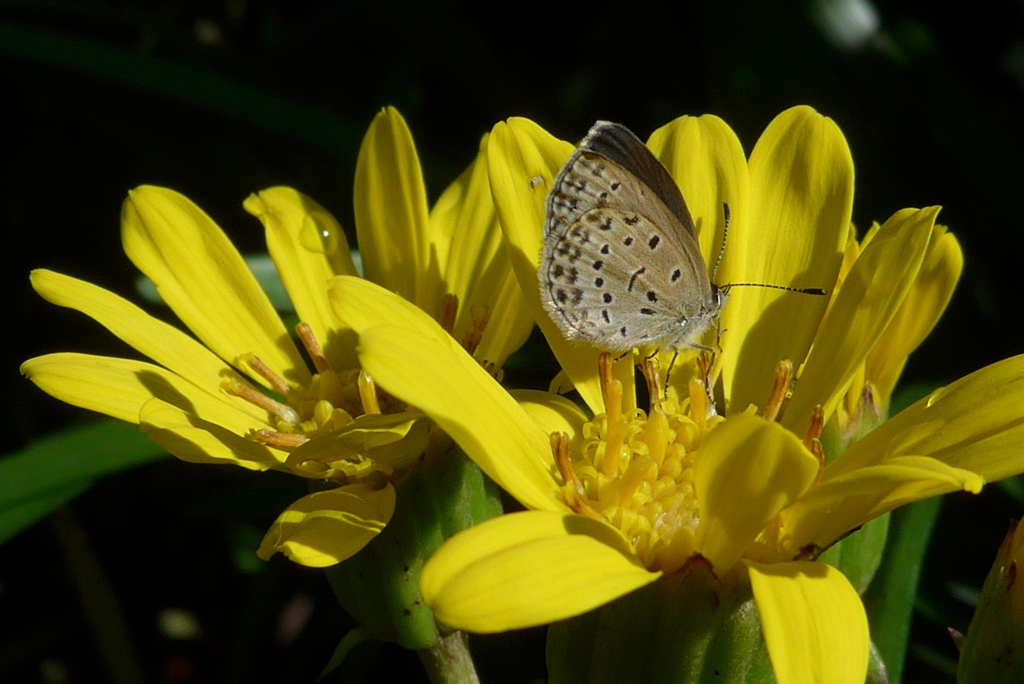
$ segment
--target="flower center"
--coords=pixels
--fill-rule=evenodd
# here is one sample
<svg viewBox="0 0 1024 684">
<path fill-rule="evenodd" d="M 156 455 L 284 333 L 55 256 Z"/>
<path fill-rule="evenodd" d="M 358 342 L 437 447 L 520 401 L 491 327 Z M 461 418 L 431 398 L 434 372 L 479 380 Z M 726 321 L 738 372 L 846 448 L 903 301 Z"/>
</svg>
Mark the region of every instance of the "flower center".
<svg viewBox="0 0 1024 684">
<path fill-rule="evenodd" d="M 246 354 L 240 360 L 255 374 L 263 378 L 280 398 L 275 398 L 254 387 L 235 381 L 224 382 L 222 389 L 268 411 L 274 430 L 266 429 L 259 430 L 252 436 L 258 442 L 284 450 L 291 450 L 315 437 L 344 428 L 360 415 L 403 410 L 394 399 L 379 396 L 372 379 L 368 374 L 358 369 L 333 370 L 308 324 L 299 323 L 296 332 L 317 371 L 308 385 L 300 388 L 294 388 L 253 354 Z"/>
<path fill-rule="evenodd" d="M 632 545 L 639 559 L 650 569 L 671 572 L 680 567 L 696 552 L 694 539 L 699 520 L 699 505 L 694 486 L 694 466 L 700 457 L 699 449 L 708 433 L 727 419 L 718 415 L 707 388 L 710 383 L 708 359 L 701 358 L 701 373 L 690 380 L 688 396 L 678 401 L 672 398 L 658 399 L 659 373 L 656 363 L 648 360 L 640 367 L 651 390 L 652 404 L 649 413 L 637 408 L 625 414 L 621 411 L 623 385 L 612 376 L 610 354 L 601 354 L 600 375 L 606 410 L 584 425 L 578 450 L 571 453 L 566 435 L 553 437 L 555 460 L 563 482 L 558 494 L 574 512 L 600 519 L 619 529 Z M 793 383 L 792 364 L 782 362 L 776 372 L 776 379 L 764 411 L 765 419 L 778 420 Z M 804 443 L 823 462 L 821 447 L 822 416 L 819 408 L 812 418 Z M 772 536 L 770 524 L 763 535 Z"/>
<path fill-rule="evenodd" d="M 443 432 L 431 429 L 425 416 L 376 387 L 372 377 L 360 369 L 332 369 L 309 324 L 298 323 L 296 333 L 316 371 L 307 385 L 296 388 L 252 353 L 244 355 L 237 360 L 249 368 L 250 374 L 264 379 L 271 390 L 267 391 L 240 380 L 222 382 L 222 390 L 267 411 L 269 427 L 253 431 L 249 438 L 287 453 L 281 466 L 303 477 L 351 482 L 369 476 L 391 476 L 400 473 L 423 457 L 447 451 L 451 442 Z M 472 353 L 480 341 L 489 317 L 484 313 L 474 312 L 473 324 L 462 340 L 463 346 Z M 441 323 L 449 333 L 456 318 L 458 303 L 454 296 L 446 295 L 442 304 Z M 485 369 L 500 380 L 500 369 L 489 363 L 482 363 Z M 309 441 L 325 437 L 306 447 Z M 364 416 L 368 420 L 352 424 Z"/>
<path fill-rule="evenodd" d="M 699 521 L 698 506 L 693 484 L 693 466 L 696 453 L 707 432 L 723 420 L 708 402 L 704 381 L 691 379 L 689 396 L 680 402 L 673 399 L 653 400 L 649 414 L 638 408 L 625 415 L 621 412 L 622 384 L 612 377 L 610 355 L 601 356 L 600 370 L 607 411 L 584 425 L 579 453 L 570 456 L 567 442 L 556 448 L 556 459 L 565 483 L 561 490 L 562 499 L 576 512 L 601 519 L 618 528 L 631 543 L 640 559 L 648 568 L 673 570 L 690 555 L 694 531 Z M 642 368 L 650 387 L 659 387 L 657 365 L 648 360 Z"/>
</svg>

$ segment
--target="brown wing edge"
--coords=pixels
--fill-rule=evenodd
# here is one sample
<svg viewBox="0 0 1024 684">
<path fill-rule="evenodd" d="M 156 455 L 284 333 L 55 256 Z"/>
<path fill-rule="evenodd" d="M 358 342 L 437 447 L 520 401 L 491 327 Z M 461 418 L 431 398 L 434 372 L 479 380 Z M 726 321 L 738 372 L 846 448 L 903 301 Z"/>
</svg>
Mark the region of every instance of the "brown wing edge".
<svg viewBox="0 0 1024 684">
<path fill-rule="evenodd" d="M 696 239 L 696 233 L 694 223 L 679 187 L 665 167 L 642 141 L 631 131 L 623 125 L 606 121 L 598 121 L 593 125 L 585 139 L 581 143 L 579 148 L 601 156 L 626 169 L 648 186 L 677 218 L 684 228 Z"/>
</svg>

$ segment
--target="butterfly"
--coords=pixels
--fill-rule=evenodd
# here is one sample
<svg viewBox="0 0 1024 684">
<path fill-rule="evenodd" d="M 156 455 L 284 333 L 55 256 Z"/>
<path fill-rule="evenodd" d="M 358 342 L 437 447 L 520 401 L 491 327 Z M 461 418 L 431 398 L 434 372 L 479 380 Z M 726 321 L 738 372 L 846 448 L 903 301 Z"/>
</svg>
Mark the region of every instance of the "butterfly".
<svg viewBox="0 0 1024 684">
<path fill-rule="evenodd" d="M 538 276 L 544 307 L 566 337 L 609 351 L 627 352 L 638 346 L 653 345 L 678 351 L 687 347 L 708 349 L 696 340 L 717 320 L 728 295 L 728 287 L 717 287 L 711 280 L 699 246 L 693 221 L 681 192 L 669 172 L 638 137 L 621 124 L 599 121 L 594 125 L 556 177 L 547 199 L 544 241 Z"/>
</svg>

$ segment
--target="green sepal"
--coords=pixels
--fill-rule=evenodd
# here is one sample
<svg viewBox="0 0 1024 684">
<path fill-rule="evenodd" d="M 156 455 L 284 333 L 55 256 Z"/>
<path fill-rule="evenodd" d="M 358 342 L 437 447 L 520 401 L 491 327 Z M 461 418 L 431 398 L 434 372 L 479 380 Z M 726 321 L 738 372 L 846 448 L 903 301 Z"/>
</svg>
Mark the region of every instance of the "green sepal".
<svg viewBox="0 0 1024 684">
<path fill-rule="evenodd" d="M 843 572 L 860 595 L 866 591 L 881 564 L 887 542 L 890 516 L 886 514 L 865 524 L 830 547 L 816 559 L 829 564 Z"/>
<path fill-rule="evenodd" d="M 697 559 L 675 573 L 579 617 L 554 624 L 549 628 L 547 642 L 547 663 L 550 684 L 627 684 L 631 682 L 686 684 L 766 684 L 775 682 L 750 587 L 744 584 L 730 590 L 715 576 L 706 560 Z"/>
<path fill-rule="evenodd" d="M 368 638 L 394 642 L 408 649 L 417 650 L 433 647 L 441 636 L 431 610 L 423 603 L 419 590 L 419 576 L 423 565 L 445 539 L 466 528 L 502 513 L 499 489 L 456 447 L 414 469 L 396 484 L 397 498 L 394 514 L 384 530 L 363 549 L 351 558 L 326 570 L 327 577 L 341 605 L 360 625 L 363 634 Z"/>
</svg>

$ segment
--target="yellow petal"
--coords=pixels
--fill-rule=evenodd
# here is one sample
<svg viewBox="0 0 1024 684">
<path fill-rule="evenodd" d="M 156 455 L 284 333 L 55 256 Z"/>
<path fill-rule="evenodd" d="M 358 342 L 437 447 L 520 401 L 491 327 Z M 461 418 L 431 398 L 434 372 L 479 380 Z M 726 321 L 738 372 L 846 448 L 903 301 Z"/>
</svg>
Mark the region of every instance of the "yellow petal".
<svg viewBox="0 0 1024 684">
<path fill-rule="evenodd" d="M 340 467 L 337 462 L 363 458 L 370 459 L 378 465 L 397 470 L 410 466 L 422 456 L 428 441 L 428 422 L 420 411 L 389 414 L 368 414 L 358 417 L 347 426 L 316 437 L 295 449 L 288 458 L 289 465 L 308 477 L 329 478 L 335 476 L 326 467 Z"/>
<path fill-rule="evenodd" d="M 536 390 L 510 390 L 510 394 L 540 427 L 544 433 L 563 432 L 569 434 L 571 439 L 579 433 L 588 419 L 585 413 L 574 403 L 560 396 L 547 392 Z"/>
<path fill-rule="evenodd" d="M 786 409 L 783 424 L 795 431 L 805 430 L 814 406 L 822 405 L 825 421 L 829 419 L 870 351 L 877 344 L 887 344 L 881 337 L 915 280 L 926 251 L 938 208 L 918 210 L 905 209 L 893 215 L 857 259 L 824 320 L 812 351 Z"/>
<path fill-rule="evenodd" d="M 951 467 L 937 460 L 921 456 L 898 456 L 889 459 L 883 464 L 861 468 L 837 477 L 832 476 L 811 488 L 797 501 L 782 512 L 783 541 L 789 558 L 812 545 L 823 550 L 852 530 L 879 516 L 905 504 L 958 490 L 980 492 L 983 479 L 969 471 Z"/>
<path fill-rule="evenodd" d="M 493 479 L 527 507 L 546 510 L 565 509 L 552 496 L 555 484 L 551 474 L 554 468 L 549 438 L 504 389 L 433 320 L 418 308 L 399 297 L 367 281 L 349 277 L 338 277 L 333 282 L 330 291 L 336 314 L 359 334 L 359 356 L 363 367 L 381 387 L 427 414 Z"/>
<path fill-rule="evenodd" d="M 229 379 L 241 379 L 238 373 L 200 343 L 142 310 L 127 300 L 94 285 L 48 270 L 32 270 L 32 286 L 47 302 L 81 311 L 143 354 L 153 359 L 185 380 L 216 395 L 258 420 L 265 420 L 267 414 L 247 401 L 231 398 L 219 391 L 220 383 Z M 153 394 L 128 377 L 125 383 L 112 392 L 125 392 L 125 396 L 114 401 L 123 405 L 124 410 L 115 410 L 112 404 L 102 410 L 85 404 L 85 408 L 134 423 L 138 423 L 138 406 Z M 82 377 L 76 397 L 60 399 L 78 405 L 92 401 L 109 401 L 115 397 L 92 397 L 93 392 L 103 392 L 100 388 L 106 381 L 95 378 L 101 384 L 90 391 L 87 379 Z M 130 396 L 136 390 L 140 392 L 137 396 Z M 131 414 L 129 418 L 124 417 L 129 409 Z"/>
<path fill-rule="evenodd" d="M 295 386 L 307 384 L 310 378 L 304 362 L 276 312 L 234 246 L 215 223 L 198 207 L 182 195 L 164 188 L 142 186 L 130 192 L 122 208 L 122 240 L 125 251 L 138 268 L 153 280 L 162 298 L 202 342 L 225 361 L 234 364 L 241 354 L 251 353 Z M 257 375 L 254 380 L 266 385 Z"/>
<path fill-rule="evenodd" d="M 252 430 L 269 427 L 264 411 L 262 419 L 254 416 L 241 401 L 196 386 L 166 369 L 147 363 L 126 359 L 71 353 L 59 353 L 32 358 L 21 366 L 21 372 L 44 391 L 64 402 L 132 423 L 140 423 L 140 409 L 155 396 L 180 406 L 242 434 Z"/>
<path fill-rule="evenodd" d="M 749 242 L 741 269 L 734 276 L 742 282 L 831 289 L 836 280 L 846 245 L 852 208 L 853 186 L 853 164 L 846 142 L 835 123 L 807 107 L 795 107 L 780 114 L 764 132 L 750 156 L 750 205 L 746 221 L 750 223 Z M 732 411 L 743 411 L 751 402 L 762 407 L 772 385 L 775 367 L 780 360 L 789 359 L 798 367 L 803 362 L 827 304 L 827 298 L 756 287 L 733 288 L 726 308 L 731 308 L 728 329 L 723 335 L 722 371 L 725 393 Z"/>
<path fill-rule="evenodd" d="M 629 545 L 617 530 L 600 521 L 578 515 L 528 511 L 501 516 L 478 525 L 451 538 L 424 566 L 420 586 L 424 599 L 440 621 L 457 628 L 486 633 L 539 625 L 579 615 L 657 579 L 661 573 L 647 571 L 636 559 Z"/>
<path fill-rule="evenodd" d="M 428 292 L 437 296 L 435 307 L 440 301 L 438 293 L 441 288 L 439 265 L 431 260 L 427 238 L 427 210 L 426 193 L 417 153 L 407 123 L 395 108 L 388 107 L 377 114 L 364 137 L 358 156 L 355 174 L 354 208 L 358 241 L 365 277 L 416 303 Z M 428 312 L 435 316 L 440 312 L 436 309 Z"/>
<path fill-rule="evenodd" d="M 904 410 L 849 447 L 825 469 L 825 477 L 830 479 L 867 466 L 885 462 L 893 457 L 903 455 L 927 455 L 949 465 L 976 473 L 989 482 L 1024 472 L 1024 453 L 1020 449 L 1024 436 L 1024 354 L 997 362 L 940 389 Z"/>
<path fill-rule="evenodd" d="M 867 675 L 869 644 L 868 622 L 862 603 L 853 587 L 841 572 L 823 563 L 809 562 L 795 562 L 766 565 L 746 562 L 765 639 L 778 684 L 863 684 Z"/>
<path fill-rule="evenodd" d="M 799 497 L 813 481 L 818 471 L 818 462 L 794 435 L 777 424 L 752 415 L 741 414 L 728 419 L 712 431 L 696 453 L 694 471 L 694 486 L 700 513 L 696 542 L 699 552 L 709 560 L 720 575 L 732 567 L 767 523 L 783 508 Z"/>
<path fill-rule="evenodd" d="M 533 313 L 528 306 L 512 270 L 491 197 L 487 167 L 487 135 L 481 142 L 478 156 L 466 171 L 443 193 L 430 213 L 429 222 L 432 250 L 443 267 L 446 292 L 458 298 L 458 312 L 452 335 L 460 341 L 482 328 L 483 333 L 474 355 L 480 359 L 489 361 L 500 367 L 511 353 L 525 342 L 533 326 Z"/>
<path fill-rule="evenodd" d="M 339 323 L 333 313 L 327 295 L 327 283 L 334 275 L 357 275 L 347 240 L 339 222 L 316 202 L 291 188 L 274 187 L 249 196 L 243 204 L 244 208 L 263 223 L 269 252 L 301 322 L 308 324 L 333 369 L 338 370 L 356 367 L 357 363 L 351 340 L 344 340 L 338 330 Z"/>
<path fill-rule="evenodd" d="M 125 421 L 138 424 L 139 410 L 144 403 L 153 397 L 153 391 L 140 381 L 140 374 L 151 370 L 156 378 L 166 370 L 150 364 L 113 358 L 69 353 L 58 353 L 32 358 L 22 364 L 21 373 L 47 393 L 61 401 Z"/>
<path fill-rule="evenodd" d="M 747 163 L 741 144 L 733 131 L 718 117 L 706 115 L 699 117 L 681 117 L 654 132 L 647 144 L 666 166 L 679 186 L 693 218 L 708 274 L 718 284 L 741 281 L 739 267 L 745 261 L 751 238 L 748 233 L 752 228 L 748 210 L 750 189 Z M 673 371 L 671 382 L 684 393 L 689 379 L 686 373 Z M 722 313 L 721 328 L 726 331 L 732 328 L 730 316 L 737 308 L 727 305 Z M 718 344 L 717 331 L 710 329 L 702 342 L 710 347 Z M 729 208 L 728 244 L 723 246 L 725 239 L 725 203 Z M 661 367 L 666 369 L 671 361 L 671 350 L 661 358 Z M 723 257 L 717 272 L 713 273 L 720 253 Z M 727 335 L 721 342 L 726 345 L 730 340 Z"/>
<path fill-rule="evenodd" d="M 288 453 L 265 446 L 244 436 L 250 434 L 251 430 L 242 431 L 229 429 L 221 422 L 211 421 L 197 414 L 203 413 L 191 405 L 187 411 L 160 398 L 154 398 L 143 404 L 139 412 L 139 420 L 142 430 L 148 434 L 149 438 L 180 459 L 188 462 L 237 465 L 251 470 L 282 469 Z"/>
<path fill-rule="evenodd" d="M 681 117 L 655 131 L 647 144 L 667 168 L 681 189 L 695 224 L 704 260 L 709 267 L 709 276 L 722 249 L 725 226 L 723 204 L 728 204 L 731 216 L 728 232 L 728 240 L 718 274 L 718 283 L 736 282 L 733 276 L 737 264 L 744 263 L 751 238 L 747 233 L 753 229 L 748 212 L 750 186 L 746 160 L 740 140 L 724 121 L 712 115 Z"/>
<path fill-rule="evenodd" d="M 532 121 L 520 118 L 512 118 L 495 126 L 488 141 L 488 164 L 491 192 L 514 270 L 532 315 L 539 325 L 562 368 L 589 407 L 596 413 L 602 413 L 604 409 L 597 369 L 598 350 L 592 347 L 569 343 L 541 305 L 537 276 L 537 267 L 542 247 L 547 197 L 555 177 L 573 151 L 572 146 L 553 137 Z M 616 377 L 624 383 L 624 400 L 629 403 L 624 410 L 631 408 L 636 396 L 633 390 L 633 366 L 628 362 L 615 364 Z"/>
<path fill-rule="evenodd" d="M 916 279 L 892 321 L 866 359 L 866 377 L 873 383 L 882 405 L 886 405 L 908 357 L 932 330 L 948 304 L 963 268 L 963 255 L 956 238 L 941 226 L 935 226 L 927 252 Z"/>
<path fill-rule="evenodd" d="M 306 496 L 294 503 L 279 516 L 265 536 L 256 554 L 265 561 L 276 552 L 280 551 L 293 561 L 311 567 L 327 567 L 351 557 L 379 534 L 391 519 L 395 504 L 395 489 L 388 483 L 383 489 L 375 490 L 363 484 L 352 484 L 332 490 L 317 492 Z"/>
</svg>

